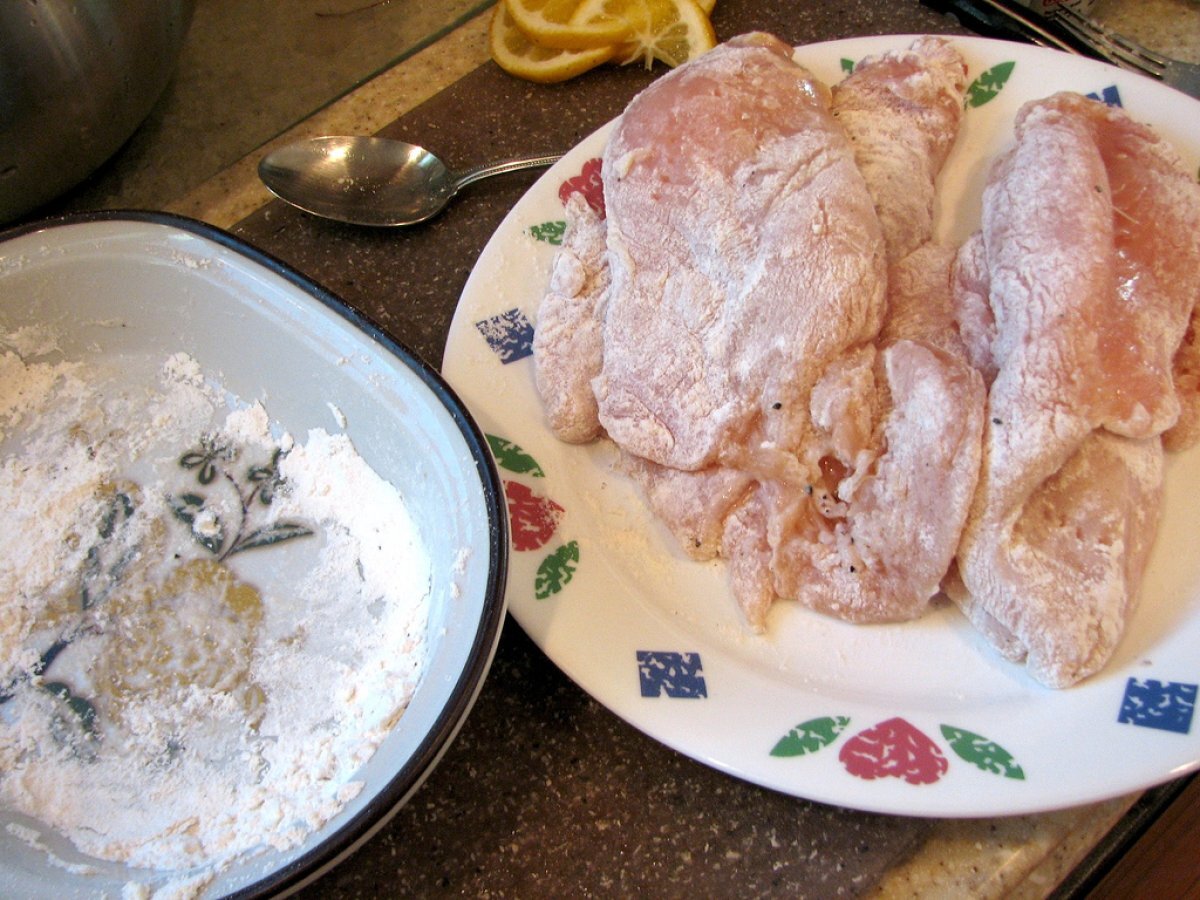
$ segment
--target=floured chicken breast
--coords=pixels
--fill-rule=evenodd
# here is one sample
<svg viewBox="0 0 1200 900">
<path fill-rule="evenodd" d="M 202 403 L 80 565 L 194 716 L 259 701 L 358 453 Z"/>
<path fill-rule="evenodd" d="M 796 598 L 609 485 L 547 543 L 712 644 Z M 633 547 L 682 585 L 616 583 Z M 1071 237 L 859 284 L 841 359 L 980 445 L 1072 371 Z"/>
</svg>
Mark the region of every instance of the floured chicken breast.
<svg viewBox="0 0 1200 900">
<path fill-rule="evenodd" d="M 594 232 L 583 209 L 568 208 L 568 237 L 539 317 L 538 380 L 555 433 L 566 439 L 603 429 L 623 451 L 624 464 L 659 517 L 693 558 L 726 557 L 734 595 L 751 626 L 759 627 L 779 595 L 854 621 L 906 619 L 925 610 L 952 558 L 977 476 L 983 404 L 982 383 L 966 359 L 950 313 L 949 250 L 922 247 L 932 234 L 934 180 L 956 136 L 966 67 L 945 41 L 922 38 L 913 49 L 865 61 L 840 90 L 842 123 L 830 112 L 828 91 L 792 60 L 790 48 L 764 34 L 741 37 L 660 79 L 628 106 L 605 150 L 608 287 L 598 302 L 585 285 L 603 283 L 603 276 L 559 278 L 592 252 L 579 249 Z M 584 353 L 549 333 L 590 310 Z M 585 399 L 564 403 L 590 377 L 596 401 L 596 421 Z M 899 167 L 887 158 L 887 144 L 903 140 L 907 154 Z M 602 335 L 598 352 L 590 335 L 596 322 Z M 888 305 L 901 313 L 885 328 Z"/>
<path fill-rule="evenodd" d="M 1008 657 L 1026 657 L 1030 673 L 1049 686 L 1068 686 L 1096 671 L 1110 658 L 1132 608 L 1157 523 L 1162 473 L 1161 435 L 1180 417 L 1177 360 L 1197 299 L 1200 264 L 1200 191 L 1165 142 L 1120 111 L 1069 93 L 1025 105 L 1016 118 L 1016 145 L 996 162 L 985 191 L 982 230 L 960 252 L 955 295 L 970 356 L 991 379 L 982 473 L 958 558 L 960 582 L 950 591 L 969 616 Z"/>
<path fill-rule="evenodd" d="M 817 457 L 822 477 L 813 487 L 821 518 L 817 528 L 797 517 L 781 529 L 774 564 L 776 590 L 816 608 L 854 621 L 900 620 L 921 614 L 938 590 L 954 555 L 976 485 L 980 459 L 985 395 L 982 380 L 969 362 L 954 319 L 949 273 L 954 250 L 932 244 L 936 180 L 954 142 L 962 116 L 966 68 L 961 56 L 942 38 L 919 38 L 910 48 L 860 60 L 853 73 L 833 90 L 832 111 L 847 132 L 876 208 L 887 248 L 888 273 L 887 314 L 880 334 L 856 357 L 847 356 L 829 368 L 813 392 L 812 409 L 821 427 L 806 452 Z"/>
<path fill-rule="evenodd" d="M 610 137 L 603 160 L 611 286 L 603 324 L 603 367 L 593 383 L 603 428 L 624 450 L 662 465 L 689 471 L 720 463 L 804 482 L 792 458 L 812 427 L 806 397 L 832 359 L 874 337 L 882 323 L 886 278 L 882 238 L 872 202 L 844 132 L 828 111 L 828 90 L 792 60 L 790 47 L 766 35 L 753 35 L 733 40 L 659 79 L 631 102 Z"/>
<path fill-rule="evenodd" d="M 559 439 L 571 443 L 585 443 L 597 437 L 601 432 L 591 380 L 599 373 L 603 352 L 601 324 L 609 283 L 608 268 L 604 260 L 606 245 L 606 224 L 579 193 L 572 193 L 566 204 L 567 226 L 561 247 L 555 256 L 548 293 L 540 306 L 533 344 L 537 386 L 544 405 L 549 426 Z"/>
<path fill-rule="evenodd" d="M 966 66 L 962 56 L 944 39 L 928 36 L 917 39 L 907 51 L 893 51 L 859 61 L 851 75 L 833 87 L 832 111 L 852 140 L 856 163 L 870 190 L 882 228 L 890 262 L 897 262 L 932 238 L 936 179 L 952 147 L 963 113 Z"/>
<path fill-rule="evenodd" d="M 751 624 L 759 628 L 776 596 L 770 528 L 779 508 L 762 494 L 763 481 L 780 482 L 780 503 L 792 500 L 807 510 L 816 463 L 798 458 L 814 429 L 808 396 L 831 362 L 851 348 L 869 342 L 881 325 L 886 285 L 884 246 L 872 202 L 843 131 L 829 114 L 827 89 L 791 60 L 791 48 L 762 34 L 737 39 L 659 81 L 629 105 L 606 149 L 604 170 L 613 286 L 604 330 L 605 366 L 595 384 L 603 426 L 626 454 L 626 469 L 638 480 L 650 505 L 688 553 L 697 558 L 725 556 L 736 600 Z"/>
<path fill-rule="evenodd" d="M 822 477 L 813 487 L 819 519 L 793 503 L 797 516 L 782 527 L 773 563 L 777 593 L 801 599 L 806 605 L 854 621 L 884 621 L 918 616 L 937 593 L 953 558 L 974 494 L 979 470 L 985 401 L 982 379 L 968 363 L 950 316 L 950 250 L 930 244 L 908 255 L 893 271 L 888 322 L 876 345 L 832 368 L 813 392 L 813 410 L 824 429 L 816 443 Z M 864 410 L 872 411 L 869 428 L 853 423 Z M 768 494 L 779 489 L 767 483 Z"/>
</svg>

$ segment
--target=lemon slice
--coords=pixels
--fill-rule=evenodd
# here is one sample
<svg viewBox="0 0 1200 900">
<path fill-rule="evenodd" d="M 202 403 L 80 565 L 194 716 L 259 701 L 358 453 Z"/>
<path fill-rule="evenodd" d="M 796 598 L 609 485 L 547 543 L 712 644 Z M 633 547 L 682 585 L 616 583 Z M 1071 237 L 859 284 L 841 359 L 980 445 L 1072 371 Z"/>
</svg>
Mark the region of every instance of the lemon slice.
<svg viewBox="0 0 1200 900">
<path fill-rule="evenodd" d="M 581 0 L 503 0 L 514 25 L 526 35 L 533 44 L 552 49 L 587 50 L 622 43 L 630 38 L 633 29 L 630 22 L 618 16 L 609 15 L 601 11 L 585 20 L 573 21 Z"/>
<path fill-rule="evenodd" d="M 584 50 L 568 50 L 547 48 L 534 43 L 517 26 L 503 1 L 496 5 L 489 29 L 489 45 L 492 58 L 507 72 L 515 76 L 540 83 L 552 83 L 569 79 L 613 58 L 619 48 L 613 45 Z"/>
<path fill-rule="evenodd" d="M 632 35 L 624 41 L 619 53 L 620 62 L 627 63 L 642 60 L 648 69 L 656 59 L 674 67 L 715 47 L 716 39 L 711 22 L 697 0 L 582 0 L 570 23 L 573 28 L 587 27 L 588 23 L 616 18 L 628 22 L 632 27 Z"/>
</svg>

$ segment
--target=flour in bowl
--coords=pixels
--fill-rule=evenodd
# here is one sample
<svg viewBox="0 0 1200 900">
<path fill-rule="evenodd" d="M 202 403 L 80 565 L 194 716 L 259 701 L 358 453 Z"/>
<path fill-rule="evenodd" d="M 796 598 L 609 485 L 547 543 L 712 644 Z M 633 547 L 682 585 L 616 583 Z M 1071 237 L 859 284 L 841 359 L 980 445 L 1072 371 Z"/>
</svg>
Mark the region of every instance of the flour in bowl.
<svg viewBox="0 0 1200 900">
<path fill-rule="evenodd" d="M 345 435 L 313 430 L 301 440 L 283 432 L 261 405 L 238 403 L 185 354 L 143 362 L 157 373 L 153 386 L 138 388 L 96 363 L 33 361 L 0 343 L 0 580 L 0 805 L 55 829 L 89 856 L 174 873 L 200 890 L 209 875 L 248 853 L 294 847 L 345 807 L 362 788 L 355 775 L 401 717 L 426 666 L 431 574 L 430 557 L 400 494 L 365 462 Z"/>
</svg>

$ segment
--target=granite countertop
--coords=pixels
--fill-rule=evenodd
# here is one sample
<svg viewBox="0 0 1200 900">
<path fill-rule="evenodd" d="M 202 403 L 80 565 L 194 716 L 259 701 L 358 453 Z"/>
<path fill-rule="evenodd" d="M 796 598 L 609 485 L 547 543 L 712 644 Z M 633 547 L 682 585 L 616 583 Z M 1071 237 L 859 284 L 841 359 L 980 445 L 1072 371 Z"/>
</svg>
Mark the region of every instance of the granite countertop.
<svg viewBox="0 0 1200 900">
<path fill-rule="evenodd" d="M 871 814 L 808 802 L 752 786 L 690 760 L 637 732 L 584 693 L 554 666 L 510 619 L 481 697 L 458 738 L 416 796 L 357 853 L 302 893 L 314 897 L 418 896 L 698 895 L 1045 897 L 1145 798 L 1135 795 L 1046 814 L 981 820 L 936 820 Z M 465 164 L 485 156 L 543 151 L 550 140 L 568 146 L 615 113 L 652 75 L 630 68 L 606 73 L 603 87 L 580 81 L 548 88 L 513 81 L 487 61 L 487 13 L 476 3 L 449 4 L 406 39 L 405 53 L 348 76 L 354 89 L 324 107 L 310 98 L 258 133 L 239 127 L 221 152 L 207 148 L 205 177 L 181 177 L 187 148 L 157 157 L 153 134 L 140 136 L 95 179 L 56 204 L 56 210 L 135 206 L 165 209 L 229 229 L 327 285 L 437 365 L 457 294 L 486 238 L 536 176 L 517 175 L 419 230 L 372 233 L 314 220 L 271 200 L 254 173 L 266 150 L 300 137 L 325 133 L 402 134 Z M 719 36 L 728 37 L 748 22 L 800 43 L 856 35 L 902 32 L 964 33 L 957 23 L 912 1 L 758 4 L 745 0 L 719 0 L 713 19 Z M 1193 0 L 1099 0 L 1095 14 L 1175 56 L 1200 60 L 1200 6 Z M 200 0 L 195 26 L 208 56 L 235 56 L 220 39 L 219 3 Z M 212 109 L 174 98 L 191 121 L 173 124 L 168 111 L 158 110 L 157 133 L 189 134 Z M 387 13 L 384 3 L 353 3 L 343 9 Z M 245 41 L 265 41 L 261 29 L 247 28 Z M 546 120 L 569 107 L 573 120 Z M 194 70 L 213 59 L 183 61 Z"/>
</svg>

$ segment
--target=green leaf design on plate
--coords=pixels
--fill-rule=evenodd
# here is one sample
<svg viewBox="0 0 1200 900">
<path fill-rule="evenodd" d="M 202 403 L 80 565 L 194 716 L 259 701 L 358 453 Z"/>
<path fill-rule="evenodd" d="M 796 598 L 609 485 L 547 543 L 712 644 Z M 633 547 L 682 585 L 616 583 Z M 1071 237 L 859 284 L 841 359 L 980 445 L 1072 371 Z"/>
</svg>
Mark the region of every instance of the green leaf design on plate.
<svg viewBox="0 0 1200 900">
<path fill-rule="evenodd" d="M 119 523 L 132 517 L 135 507 L 132 498 L 125 491 L 116 491 L 109 503 L 108 509 L 105 513 L 98 528 L 98 532 L 101 539 L 110 539 L 116 531 Z"/>
<path fill-rule="evenodd" d="M 526 474 L 536 477 L 544 477 L 544 472 L 534 458 L 525 452 L 519 445 L 507 440 L 491 434 L 487 434 L 486 438 L 492 453 L 500 467 L 517 474 Z"/>
<path fill-rule="evenodd" d="M 47 682 L 42 685 L 43 689 L 60 699 L 77 719 L 80 727 L 87 738 L 98 738 L 98 733 L 96 722 L 96 710 L 93 704 L 84 698 L 74 695 L 67 684 L 60 682 Z"/>
<path fill-rule="evenodd" d="M 1015 66 L 1015 61 L 1007 61 L 998 64 L 981 73 L 968 87 L 965 98 L 965 107 L 979 107 L 989 102 L 996 97 L 1003 88 L 1013 73 Z"/>
<path fill-rule="evenodd" d="M 276 544 L 299 537 L 309 536 L 313 534 L 313 530 L 300 523 L 281 521 L 253 531 L 238 540 L 229 551 L 227 556 L 255 548 Z"/>
<path fill-rule="evenodd" d="M 849 74 L 853 73 L 856 64 L 854 60 L 847 58 L 840 58 L 840 66 L 844 73 Z"/>
<path fill-rule="evenodd" d="M 123 525 L 132 518 L 135 508 L 134 499 L 124 490 L 117 490 L 110 498 L 97 530 L 99 540 L 88 549 L 86 560 L 80 575 L 80 608 L 86 610 L 102 601 L 120 580 L 125 570 L 141 551 L 139 547 L 123 547 L 120 542 L 114 540 Z"/>
<path fill-rule="evenodd" d="M 261 505 L 268 506 L 272 503 L 275 491 L 284 482 L 279 470 L 279 465 L 284 455 L 282 448 L 276 447 L 273 452 L 269 465 L 252 465 L 247 472 L 247 480 L 251 483 L 258 486 L 252 496 L 257 496 Z"/>
<path fill-rule="evenodd" d="M 1015 761 L 1011 754 L 996 743 L 970 731 L 943 724 L 940 729 L 951 748 L 959 757 L 983 771 L 1017 780 L 1024 780 L 1025 776 L 1023 770 Z"/>
<path fill-rule="evenodd" d="M 528 233 L 536 240 L 556 246 L 561 245 L 566 229 L 566 220 L 552 220 L 531 226 Z"/>
<path fill-rule="evenodd" d="M 535 580 L 535 599 L 542 600 L 562 591 L 571 580 L 580 558 L 578 541 L 570 541 L 545 558 L 538 569 Z"/>
<path fill-rule="evenodd" d="M 850 718 L 843 716 L 813 718 L 796 726 L 779 740 L 770 752 L 770 756 L 783 757 L 795 757 L 815 752 L 832 743 L 849 724 Z"/>
</svg>

